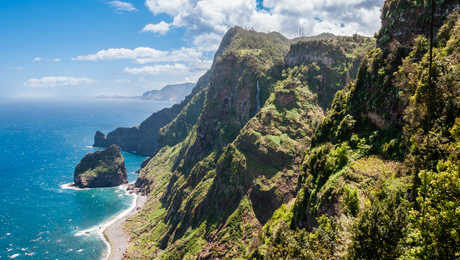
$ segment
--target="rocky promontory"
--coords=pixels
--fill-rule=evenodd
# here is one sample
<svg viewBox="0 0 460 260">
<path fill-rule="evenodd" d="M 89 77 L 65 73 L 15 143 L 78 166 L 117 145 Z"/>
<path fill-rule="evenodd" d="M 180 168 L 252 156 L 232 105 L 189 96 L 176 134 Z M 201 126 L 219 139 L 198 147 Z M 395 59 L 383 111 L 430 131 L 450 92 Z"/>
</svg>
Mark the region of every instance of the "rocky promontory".
<svg viewBox="0 0 460 260">
<path fill-rule="evenodd" d="M 105 149 L 106 150 L 89 153 L 85 156 L 83 158 L 75 168 L 74 177 L 74 185 L 81 188 L 111 187 L 120 185 L 128 182 L 124 159 L 120 151 L 120 147 L 116 145 L 111 145 Z"/>
</svg>

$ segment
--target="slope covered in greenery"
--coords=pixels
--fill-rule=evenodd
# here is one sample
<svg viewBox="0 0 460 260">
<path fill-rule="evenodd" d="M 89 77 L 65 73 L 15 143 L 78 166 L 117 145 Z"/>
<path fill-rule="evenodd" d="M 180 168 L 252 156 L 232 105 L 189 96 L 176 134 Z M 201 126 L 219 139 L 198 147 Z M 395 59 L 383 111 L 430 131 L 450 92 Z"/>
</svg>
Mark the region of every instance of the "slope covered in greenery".
<svg viewBox="0 0 460 260">
<path fill-rule="evenodd" d="M 299 187 L 296 199 L 278 210 L 259 235 L 252 257 L 273 259 L 284 258 L 328 259 L 333 258 L 368 259 L 455 259 L 459 258 L 460 228 L 459 135 L 459 45 L 460 27 L 458 5 L 455 1 L 437 1 L 437 6 L 434 10 L 434 40 L 431 79 L 430 85 L 430 64 L 429 23 L 425 20 L 431 9 L 428 1 L 386 1 L 382 14 L 383 26 L 377 40 L 379 48 L 371 50 L 361 64 L 356 81 L 347 88 L 337 93 L 331 109 L 314 134 L 312 147 L 305 155 L 302 173 L 299 177 Z"/>
<path fill-rule="evenodd" d="M 159 150 L 141 170 L 136 185 L 149 195 L 147 205 L 126 224 L 132 239 L 126 258 L 191 259 L 235 258 L 252 259 L 421 259 L 455 259 L 459 257 L 460 229 L 460 197 L 459 38 L 459 3 L 451 0 L 439 0 L 432 9 L 429 1 L 387 0 L 382 11 L 382 26 L 376 40 L 359 36 L 339 37 L 328 34 L 289 40 L 277 33 L 259 33 L 235 27 L 226 34 L 215 56 L 213 66 L 203 78 L 203 87 L 195 90 L 175 117 L 162 128 Z M 430 45 L 430 28 L 433 24 L 433 45 Z"/>
<path fill-rule="evenodd" d="M 251 252 L 250 244 L 262 227 L 279 207 L 293 199 L 296 195 L 297 177 L 305 150 L 309 148 L 312 135 L 324 116 L 324 109 L 329 106 L 336 91 L 342 88 L 356 76 L 358 65 L 366 52 L 375 46 L 373 39 L 359 36 L 347 37 L 328 36 L 315 39 L 308 38 L 291 41 L 276 33 L 267 34 L 244 30 L 237 27 L 230 30 L 224 38 L 214 60 L 214 64 L 208 73 L 209 83 L 199 119 L 182 142 L 166 144 L 141 171 L 137 184 L 150 196 L 145 209 L 130 221 L 128 227 L 134 240 L 128 254 L 129 258 L 150 257 L 172 258 L 197 257 L 245 257 Z M 164 127 L 162 134 L 172 136 L 180 129 Z"/>
</svg>

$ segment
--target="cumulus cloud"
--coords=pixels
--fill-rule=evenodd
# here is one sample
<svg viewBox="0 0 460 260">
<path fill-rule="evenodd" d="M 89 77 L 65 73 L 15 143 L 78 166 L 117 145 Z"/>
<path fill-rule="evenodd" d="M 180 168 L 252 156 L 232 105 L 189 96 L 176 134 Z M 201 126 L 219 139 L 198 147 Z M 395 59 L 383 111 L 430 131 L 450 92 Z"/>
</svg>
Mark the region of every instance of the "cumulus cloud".
<svg viewBox="0 0 460 260">
<path fill-rule="evenodd" d="M 222 38 L 222 36 L 216 33 L 204 33 L 196 36 L 193 41 L 194 46 L 198 49 L 202 51 L 215 51 L 218 47 Z"/>
<path fill-rule="evenodd" d="M 36 57 L 32 60 L 35 62 L 39 62 L 42 61 L 42 58 L 40 57 Z"/>
<path fill-rule="evenodd" d="M 197 81 L 199 77 L 203 75 L 208 68 L 190 67 L 188 65 L 180 63 L 175 63 L 173 64 L 158 64 L 139 67 L 126 67 L 124 70 L 126 73 L 140 77 L 140 81 L 145 81 L 149 78 L 154 77 L 155 81 L 166 82 L 171 82 L 171 78 L 178 82 L 184 81 L 195 82 Z"/>
<path fill-rule="evenodd" d="M 369 36 L 375 33 L 380 26 L 380 9 L 383 5 L 384 0 L 308 0 L 303 1 L 295 0 L 233 0 L 229 1 L 215 0 L 145 0 L 145 5 L 152 14 L 162 16 L 165 20 L 155 24 L 146 24 L 141 31 L 164 35 L 174 28 L 181 28 L 186 30 L 184 36 L 189 43 L 182 48 L 167 50 L 161 50 L 149 47 L 127 48 L 113 48 L 103 49 L 91 54 L 75 57 L 71 60 L 80 61 L 92 61 L 127 60 L 146 66 L 126 66 L 123 72 L 143 79 L 154 76 L 156 81 L 168 81 L 167 77 L 182 81 L 195 80 L 211 66 L 213 53 L 216 51 L 224 33 L 230 28 L 236 25 L 264 32 L 278 31 L 291 38 L 303 35 L 315 35 L 325 32 L 329 32 L 340 35 L 350 35 L 356 33 Z"/>
<path fill-rule="evenodd" d="M 146 0 L 146 5 L 153 14 L 167 14 L 173 18 L 172 26 L 184 27 L 199 33 L 215 33 L 221 35 L 231 27 L 236 25 L 253 28 L 259 31 L 278 31 L 289 37 L 295 37 L 301 32 L 305 35 L 310 35 L 327 32 L 343 35 L 350 35 L 356 33 L 367 35 L 372 35 L 380 26 L 379 15 L 384 0 L 310 0 L 306 1 L 290 0 L 265 0 L 259 5 L 256 0 L 234 0 L 230 1 L 212 0 L 203 1 L 191 0 Z"/>
<path fill-rule="evenodd" d="M 96 53 L 82 56 L 78 56 L 72 59 L 76 61 L 95 61 L 118 60 L 133 60 L 140 64 L 152 63 L 167 62 L 171 63 L 174 62 L 178 62 L 195 63 L 200 64 L 209 60 L 209 58 L 205 57 L 201 51 L 195 48 L 187 48 L 183 47 L 179 49 L 175 49 L 167 51 L 160 50 L 148 47 L 139 47 L 134 49 L 118 48 L 113 48 L 101 50 Z"/>
<path fill-rule="evenodd" d="M 137 75 L 138 74 L 157 75 L 161 73 L 169 73 L 176 74 L 185 72 L 189 71 L 189 69 L 186 65 L 178 63 L 174 64 L 163 64 L 133 68 L 127 67 L 123 70 L 128 73 Z"/>
<path fill-rule="evenodd" d="M 130 12 L 137 11 L 137 9 L 132 4 L 128 2 L 118 1 L 110 1 L 106 3 L 111 6 L 114 9 L 119 12 Z"/>
<path fill-rule="evenodd" d="M 87 78 L 66 77 L 64 76 L 48 76 L 50 77 L 35 78 L 29 79 L 23 84 L 27 87 L 36 88 L 49 88 L 69 86 L 76 86 L 81 85 L 90 84 L 94 82 L 94 80 Z"/>
<path fill-rule="evenodd" d="M 211 67 L 212 61 L 212 57 L 206 54 L 207 52 L 198 48 L 182 48 L 165 51 L 147 47 L 139 47 L 134 49 L 120 48 L 114 48 L 101 50 L 93 54 L 72 58 L 76 61 L 90 61 L 95 62 L 99 61 L 122 60 L 131 60 L 138 64 L 151 64 L 153 65 L 138 67 L 126 67 L 124 70 L 125 73 L 142 77 L 150 77 L 155 76 L 156 80 L 161 79 L 165 80 L 172 77 L 181 81 L 185 80 L 190 81 L 195 81 L 207 70 Z M 209 38 L 213 36 L 203 38 L 204 41 Z"/>
<path fill-rule="evenodd" d="M 147 32 L 158 33 L 162 35 L 166 34 L 170 29 L 170 24 L 167 23 L 163 21 L 159 22 L 161 23 L 153 24 L 149 24 L 145 26 L 142 30 L 143 32 Z"/>
<path fill-rule="evenodd" d="M 96 53 L 82 56 L 78 56 L 71 59 L 78 61 L 98 61 L 111 60 L 128 59 L 135 60 L 139 63 L 145 63 L 146 59 L 151 60 L 160 59 L 168 55 L 168 51 L 163 51 L 147 47 L 139 47 L 134 49 L 118 48 L 112 48 L 101 50 Z"/>
</svg>

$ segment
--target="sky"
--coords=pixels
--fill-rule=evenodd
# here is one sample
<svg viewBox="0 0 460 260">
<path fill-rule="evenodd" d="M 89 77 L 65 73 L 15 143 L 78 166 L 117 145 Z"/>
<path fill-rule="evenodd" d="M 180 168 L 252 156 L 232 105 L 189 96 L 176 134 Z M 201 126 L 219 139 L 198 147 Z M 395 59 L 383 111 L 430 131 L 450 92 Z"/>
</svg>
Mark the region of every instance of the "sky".
<svg viewBox="0 0 460 260">
<path fill-rule="evenodd" d="M 123 1 L 103 0 L 83 0 L 73 1 L 51 0 L 0 0 L 0 76 L 0 97 L 13 97 L 38 98 L 45 97 L 115 95 L 135 96 L 152 89 L 159 89 L 168 84 L 194 82 L 211 66 L 213 57 L 222 37 L 229 28 L 237 26 L 264 32 L 278 31 L 289 38 L 312 35 L 328 32 L 340 35 L 358 34 L 372 36 L 380 27 L 380 12 L 384 0 L 127 0 Z"/>
</svg>

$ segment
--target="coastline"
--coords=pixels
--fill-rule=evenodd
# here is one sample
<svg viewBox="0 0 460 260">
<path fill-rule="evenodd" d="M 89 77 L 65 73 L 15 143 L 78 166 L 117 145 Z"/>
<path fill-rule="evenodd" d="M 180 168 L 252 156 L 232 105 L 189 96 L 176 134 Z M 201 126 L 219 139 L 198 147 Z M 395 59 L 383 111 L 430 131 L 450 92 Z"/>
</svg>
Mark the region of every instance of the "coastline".
<svg viewBox="0 0 460 260">
<path fill-rule="evenodd" d="M 129 243 L 129 234 L 124 230 L 123 226 L 127 219 L 138 211 L 145 204 L 147 197 L 137 192 L 136 189 L 133 189 L 134 185 L 132 182 L 128 184 L 124 184 L 117 187 L 122 190 L 128 195 L 133 197 L 130 207 L 122 211 L 100 224 L 87 229 L 78 231 L 73 235 L 78 236 L 86 236 L 94 234 L 99 235 L 106 246 L 106 251 L 102 254 L 101 259 L 106 260 L 119 260 L 123 258 L 123 254 L 127 250 Z M 73 185 L 73 183 L 68 183 L 60 185 L 61 189 L 82 190 L 86 190 L 90 188 L 80 188 Z"/>
<path fill-rule="evenodd" d="M 108 222 L 104 223 L 104 227 L 102 233 L 103 239 L 107 246 L 107 252 L 102 259 L 113 260 L 121 260 L 129 245 L 129 234 L 125 231 L 123 227 L 127 219 L 138 211 L 146 203 L 147 197 L 143 195 L 139 194 L 134 191 L 129 191 L 125 189 L 126 192 L 133 192 L 129 194 L 134 195 L 133 201 L 130 207 L 126 210 L 121 213 Z"/>
</svg>

